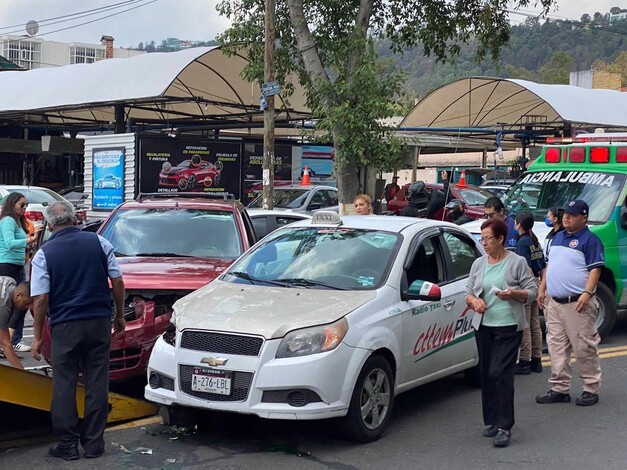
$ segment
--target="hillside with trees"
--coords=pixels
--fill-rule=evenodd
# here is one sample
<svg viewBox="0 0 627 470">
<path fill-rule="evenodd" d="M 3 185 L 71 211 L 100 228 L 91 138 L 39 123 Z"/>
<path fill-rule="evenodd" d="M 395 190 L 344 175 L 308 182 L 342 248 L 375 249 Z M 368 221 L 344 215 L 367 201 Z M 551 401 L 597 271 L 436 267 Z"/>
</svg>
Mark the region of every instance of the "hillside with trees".
<svg viewBox="0 0 627 470">
<path fill-rule="evenodd" d="M 474 60 L 476 45 L 472 40 L 464 46 L 456 60 L 447 64 L 438 63 L 434 57 L 423 57 L 421 46 L 405 49 L 403 55 L 393 54 L 388 43 L 378 42 L 378 52 L 381 58 L 394 62 L 407 74 L 406 93 L 419 98 L 435 88 L 458 79 L 473 76 L 487 76 L 522 79 L 545 83 L 568 83 L 569 72 L 593 69 L 622 73 L 622 86 L 627 86 L 627 19 L 610 24 L 608 14 L 595 13 L 594 15 L 583 15 L 580 21 L 546 20 L 541 22 L 537 17 L 529 18 L 522 24 L 512 27 L 509 43 L 502 50 L 498 64 L 485 60 L 479 63 Z"/>
</svg>

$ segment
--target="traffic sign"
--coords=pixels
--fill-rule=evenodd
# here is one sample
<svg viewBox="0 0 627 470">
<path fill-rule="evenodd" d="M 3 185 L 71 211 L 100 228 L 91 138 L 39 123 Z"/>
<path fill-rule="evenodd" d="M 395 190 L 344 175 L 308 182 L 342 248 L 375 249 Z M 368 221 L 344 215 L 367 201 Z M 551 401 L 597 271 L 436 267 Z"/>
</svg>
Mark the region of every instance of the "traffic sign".
<svg viewBox="0 0 627 470">
<path fill-rule="evenodd" d="M 274 81 L 270 82 L 264 83 L 262 85 L 262 91 L 263 95 L 267 97 L 276 95 L 280 93 L 281 89 L 278 81 Z"/>
</svg>

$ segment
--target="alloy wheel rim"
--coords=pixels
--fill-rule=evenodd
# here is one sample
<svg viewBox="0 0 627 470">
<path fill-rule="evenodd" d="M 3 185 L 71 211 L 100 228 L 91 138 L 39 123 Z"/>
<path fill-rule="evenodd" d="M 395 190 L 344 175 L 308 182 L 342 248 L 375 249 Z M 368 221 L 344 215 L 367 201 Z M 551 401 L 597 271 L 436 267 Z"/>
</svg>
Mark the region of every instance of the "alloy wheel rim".
<svg viewBox="0 0 627 470">
<path fill-rule="evenodd" d="M 388 377 L 382 369 L 377 368 L 372 370 L 364 380 L 360 395 L 360 409 L 362 422 L 367 429 L 371 430 L 375 430 L 381 426 L 385 420 L 389 411 L 390 397 L 390 385 Z"/>
</svg>

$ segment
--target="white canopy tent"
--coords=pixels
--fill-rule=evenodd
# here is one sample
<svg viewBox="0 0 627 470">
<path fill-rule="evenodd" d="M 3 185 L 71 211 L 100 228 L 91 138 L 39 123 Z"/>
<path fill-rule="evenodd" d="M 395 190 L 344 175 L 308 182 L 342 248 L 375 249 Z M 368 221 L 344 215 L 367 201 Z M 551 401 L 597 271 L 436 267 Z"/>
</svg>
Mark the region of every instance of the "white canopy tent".
<svg viewBox="0 0 627 470">
<path fill-rule="evenodd" d="M 460 129 L 476 130 L 475 135 L 481 134 L 481 129 L 513 131 L 552 132 L 569 128 L 573 130 L 582 129 L 593 131 L 595 127 L 602 127 L 609 131 L 627 131 L 627 94 L 612 90 L 588 89 L 566 85 L 547 85 L 521 80 L 481 77 L 473 77 L 454 81 L 433 91 L 422 99 L 402 121 L 401 128 L 423 128 L 444 129 L 453 134 Z"/>
<path fill-rule="evenodd" d="M 186 123 L 217 122 L 238 124 L 263 121 L 263 113 L 259 110 L 260 84 L 246 82 L 240 75 L 247 61 L 243 54 L 225 56 L 219 47 L 208 48 L 194 48 L 178 52 L 144 54 L 125 59 L 109 59 L 90 64 L 77 64 L 55 68 L 43 68 L 26 71 L 8 71 L 0 73 L 0 121 L 15 121 L 61 127 L 79 127 L 83 129 L 109 125 L 121 118 L 139 124 L 148 125 L 158 123 Z M 277 122 L 302 119 L 309 116 L 303 89 L 296 85 L 295 93 L 287 99 L 280 95 L 275 100 Z"/>
</svg>

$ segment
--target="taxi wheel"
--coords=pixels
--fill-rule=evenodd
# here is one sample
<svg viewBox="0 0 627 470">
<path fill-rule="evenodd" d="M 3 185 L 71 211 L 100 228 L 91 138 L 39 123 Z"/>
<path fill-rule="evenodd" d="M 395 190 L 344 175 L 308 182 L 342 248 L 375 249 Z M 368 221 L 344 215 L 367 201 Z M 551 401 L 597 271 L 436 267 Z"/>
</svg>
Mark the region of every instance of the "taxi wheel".
<svg viewBox="0 0 627 470">
<path fill-rule="evenodd" d="M 388 423 L 392 413 L 394 401 L 394 378 L 390 365 L 382 356 L 374 355 L 367 360 L 360 373 L 353 391 L 348 413 L 344 420 L 344 429 L 349 439 L 360 442 L 370 442 L 378 439 L 384 431 Z"/>
</svg>

